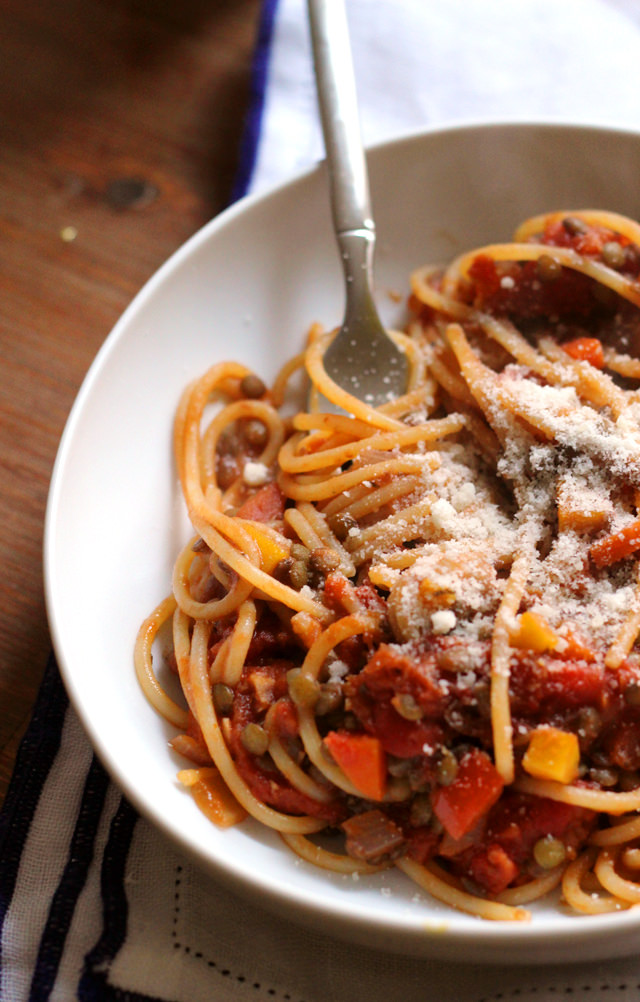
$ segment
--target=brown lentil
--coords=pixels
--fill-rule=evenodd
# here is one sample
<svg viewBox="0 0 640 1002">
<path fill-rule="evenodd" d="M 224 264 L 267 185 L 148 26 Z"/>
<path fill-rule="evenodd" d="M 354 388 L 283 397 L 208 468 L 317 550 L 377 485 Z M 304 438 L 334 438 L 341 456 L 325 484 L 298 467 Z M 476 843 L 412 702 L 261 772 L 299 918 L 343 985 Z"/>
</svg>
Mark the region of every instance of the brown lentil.
<svg viewBox="0 0 640 1002">
<path fill-rule="evenodd" d="M 308 562 L 310 558 L 310 552 L 307 547 L 300 543 L 294 542 L 291 546 L 291 554 L 295 559 L 305 561 L 303 562 Z"/>
<path fill-rule="evenodd" d="M 585 706 L 580 709 L 577 721 L 577 731 L 579 737 L 591 741 L 597 736 L 601 728 L 601 715 L 595 707 Z"/>
<path fill-rule="evenodd" d="M 302 673 L 301 669 L 295 668 L 287 672 L 287 679 L 289 694 L 295 705 L 302 708 L 313 709 L 317 703 L 320 696 L 320 684 L 314 679 Z"/>
<path fill-rule="evenodd" d="M 338 708 L 341 704 L 343 699 L 342 687 L 338 683 L 332 682 L 321 684 L 320 692 L 314 711 L 317 716 L 323 716 Z"/>
<path fill-rule="evenodd" d="M 272 575 L 279 582 L 286 584 L 290 584 L 291 578 L 291 570 L 294 564 L 294 561 L 292 557 L 286 557 L 279 561 L 273 570 Z"/>
<path fill-rule="evenodd" d="M 604 788 L 616 786 L 618 782 L 619 775 L 616 769 L 612 768 L 596 768 L 589 771 L 590 778 Z"/>
<path fill-rule="evenodd" d="M 538 258 L 536 264 L 536 270 L 538 278 L 544 282 L 552 282 L 559 278 L 562 271 L 562 266 L 552 255 L 544 253 Z"/>
<path fill-rule="evenodd" d="M 257 418 L 253 418 L 246 421 L 243 429 L 246 442 L 250 445 L 256 447 L 263 447 L 266 443 L 269 437 L 269 433 L 265 424 Z"/>
<path fill-rule="evenodd" d="M 339 513 L 328 520 L 329 527 L 339 541 L 343 541 L 347 538 L 350 529 L 357 528 L 357 522 L 349 513 Z"/>
<path fill-rule="evenodd" d="M 289 572 L 289 579 L 291 587 L 297 590 L 299 590 L 309 583 L 309 568 L 307 563 L 301 560 L 294 560 Z"/>
<path fill-rule="evenodd" d="M 554 868 L 564 862 L 566 855 L 566 849 L 564 843 L 559 839 L 551 835 L 547 835 L 537 841 L 534 846 L 533 850 L 533 854 L 535 861 L 542 869 L 549 870 Z"/>
<path fill-rule="evenodd" d="M 338 569 L 340 562 L 340 557 L 335 551 L 327 547 L 319 547 L 310 552 L 310 565 L 314 571 L 325 576 L 330 573 Z"/>
<path fill-rule="evenodd" d="M 208 545 L 202 537 L 199 537 L 194 543 L 192 547 L 192 551 L 198 553 L 207 553 L 211 552 Z"/>
<path fill-rule="evenodd" d="M 398 714 L 405 719 L 411 721 L 421 720 L 424 715 L 422 709 L 410 693 L 398 693 L 391 699 L 391 703 Z"/>
<path fill-rule="evenodd" d="M 618 241 L 609 241 L 603 245 L 601 254 L 604 263 L 609 267 L 613 269 L 619 269 L 623 267 L 626 259 L 625 250 Z"/>
<path fill-rule="evenodd" d="M 213 687 L 213 698 L 215 707 L 218 712 L 222 714 L 228 713 L 232 708 L 234 697 L 233 689 L 229 686 L 223 683 L 216 683 Z"/>
<path fill-rule="evenodd" d="M 245 726 L 242 732 L 241 737 L 242 744 L 249 753 L 258 756 L 264 755 L 268 748 L 269 742 L 269 736 L 263 727 L 256 723 L 252 722 Z"/>
<path fill-rule="evenodd" d="M 257 399 L 265 395 L 267 389 L 265 384 L 262 379 L 253 373 L 249 373 L 240 381 L 240 392 L 245 398 L 252 399 Z"/>
<path fill-rule="evenodd" d="M 579 218 L 568 216 L 563 219 L 562 224 L 567 233 L 572 236 L 584 235 L 588 230 L 587 225 Z"/>
<path fill-rule="evenodd" d="M 441 750 L 438 763 L 436 767 L 436 779 L 439 785 L 444 786 L 448 786 L 455 780 L 458 770 L 458 762 L 454 753 L 444 746 Z"/>
</svg>

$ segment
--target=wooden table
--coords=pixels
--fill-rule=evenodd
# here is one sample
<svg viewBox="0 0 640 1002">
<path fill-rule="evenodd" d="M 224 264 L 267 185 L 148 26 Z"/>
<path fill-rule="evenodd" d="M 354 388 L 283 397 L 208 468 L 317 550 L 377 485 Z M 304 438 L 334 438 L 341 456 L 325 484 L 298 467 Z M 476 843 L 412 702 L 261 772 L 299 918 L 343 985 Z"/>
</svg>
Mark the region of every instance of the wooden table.
<svg viewBox="0 0 640 1002">
<path fill-rule="evenodd" d="M 148 277 L 194 231 L 223 208 L 229 196 L 249 90 L 251 60 L 259 16 L 260 0 L 55 0 L 3 0 L 0 45 L 0 496 L 0 801 L 6 790 L 20 738 L 28 720 L 51 646 L 43 598 L 42 559 L 43 520 L 51 470 L 66 417 L 89 364 L 119 315 Z"/>
</svg>

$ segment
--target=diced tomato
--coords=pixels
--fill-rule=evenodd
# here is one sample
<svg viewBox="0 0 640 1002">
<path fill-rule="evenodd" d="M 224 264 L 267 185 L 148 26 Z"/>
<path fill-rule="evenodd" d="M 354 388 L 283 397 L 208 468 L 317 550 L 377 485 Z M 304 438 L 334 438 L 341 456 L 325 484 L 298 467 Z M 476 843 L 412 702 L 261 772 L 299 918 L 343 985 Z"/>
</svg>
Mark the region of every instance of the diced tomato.
<svg viewBox="0 0 640 1002">
<path fill-rule="evenodd" d="M 475 305 L 498 315 L 508 315 L 519 320 L 530 320 L 555 314 L 565 317 L 586 317 L 599 307 L 592 293 L 593 282 L 589 277 L 564 267 L 557 279 L 549 282 L 540 283 L 536 261 L 518 262 L 497 262 L 487 255 L 479 254 L 474 259 L 467 274 L 473 284 Z M 511 280 L 504 284 L 505 277 Z"/>
<path fill-rule="evenodd" d="M 370 728 L 380 740 L 383 747 L 388 753 L 398 757 L 405 758 L 421 755 L 428 755 L 430 750 L 435 750 L 442 740 L 444 731 L 441 725 L 427 720 L 410 721 L 400 716 L 388 702 L 376 704 L 372 707 Z"/>
<path fill-rule="evenodd" d="M 386 787 L 386 774 L 387 770 L 386 755 L 380 741 L 376 738 L 366 734 L 341 731 L 333 731 L 328 733 L 324 739 L 324 743 L 334 759 L 349 780 L 366 799 L 378 801 L 383 799 Z"/>
<path fill-rule="evenodd" d="M 459 856 L 449 858 L 449 863 L 454 873 L 462 877 L 470 877 L 491 894 L 498 893 L 522 876 L 538 874 L 539 870 L 533 858 L 533 848 L 540 838 L 553 837 L 562 841 L 570 858 L 584 842 L 594 825 L 597 814 L 569 804 L 512 792 L 507 790 L 488 814 L 484 823 L 478 826 L 475 844 L 465 847 Z"/>
<path fill-rule="evenodd" d="M 589 554 L 594 563 L 599 567 L 609 566 L 629 556 L 640 548 L 640 519 L 636 519 L 634 522 L 622 529 L 599 540 L 590 547 Z"/>
<path fill-rule="evenodd" d="M 274 708 L 274 724 L 276 729 L 281 736 L 287 738 L 291 738 L 299 735 L 299 723 L 296 708 L 290 698 L 285 697 L 279 699 Z"/>
<path fill-rule="evenodd" d="M 518 874 L 518 867 L 514 861 L 499 844 L 492 844 L 485 851 L 472 857 L 469 867 L 470 873 L 475 882 L 492 894 L 498 894 L 508 887 Z"/>
<path fill-rule="evenodd" d="M 268 483 L 259 489 L 241 505 L 237 513 L 238 517 L 254 521 L 268 523 L 282 520 L 284 514 L 285 498 L 276 483 Z"/>
<path fill-rule="evenodd" d="M 479 820 L 498 800 L 504 787 L 504 781 L 488 756 L 484 752 L 474 749 L 466 754 L 461 760 L 456 777 L 450 785 L 437 788 L 432 797 L 432 803 L 434 812 L 448 833 L 455 839 L 459 839 L 475 825 Z"/>
<path fill-rule="evenodd" d="M 432 827 L 423 826 L 418 828 L 409 828 L 405 831 L 405 835 L 407 846 L 407 854 L 418 863 L 423 864 L 427 862 L 435 853 L 438 846 L 438 841 L 439 837 Z"/>
<path fill-rule="evenodd" d="M 590 337 L 580 337 L 565 343 L 561 346 L 563 350 L 573 358 L 577 360 L 586 361 L 594 367 L 601 370 L 604 366 L 604 356 L 602 343 L 599 339 Z"/>
<path fill-rule="evenodd" d="M 640 768 L 640 721 L 636 719 L 630 719 L 616 724 L 611 735 L 606 739 L 605 744 L 610 761 L 613 765 L 626 770 L 634 771 Z"/>
</svg>

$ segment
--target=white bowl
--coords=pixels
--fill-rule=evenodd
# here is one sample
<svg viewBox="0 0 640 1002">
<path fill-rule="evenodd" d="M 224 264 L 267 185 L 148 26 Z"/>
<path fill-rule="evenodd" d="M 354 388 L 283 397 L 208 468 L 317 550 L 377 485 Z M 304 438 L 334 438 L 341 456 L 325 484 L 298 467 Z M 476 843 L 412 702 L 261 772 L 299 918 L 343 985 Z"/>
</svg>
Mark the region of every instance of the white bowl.
<svg viewBox="0 0 640 1002">
<path fill-rule="evenodd" d="M 136 807 L 202 865 L 274 909 L 334 934 L 395 951 L 478 961 L 523 962 L 603 958 L 632 952 L 640 939 L 640 913 L 633 911 L 598 917 L 571 917 L 554 898 L 535 907 L 531 924 L 488 923 L 453 911 L 428 899 L 398 871 L 354 881 L 297 861 L 276 836 L 251 821 L 222 832 L 207 821 L 175 778 L 179 763 L 166 744 L 171 731 L 146 703 L 134 675 L 131 652 L 139 623 L 169 589 L 173 560 L 189 533 L 171 454 L 172 418 L 182 387 L 216 360 L 238 359 L 268 379 L 297 350 L 311 321 L 333 326 L 341 317 L 342 289 L 323 169 L 317 169 L 264 197 L 244 199 L 201 230 L 163 266 L 138 295 L 109 336 L 87 376 L 67 423 L 55 466 L 47 514 L 45 544 L 46 594 L 55 647 L 68 692 L 102 761 Z M 447 259 L 462 249 L 509 237 L 518 221 L 546 210 L 597 206 L 639 217 L 640 134 L 560 125 L 515 124 L 461 127 L 418 134 L 374 148 L 369 155 L 373 205 L 378 229 L 376 272 L 378 299 L 386 322 L 397 326 L 403 318 L 395 293 L 406 293 L 408 271 L 424 262 Z"/>
</svg>

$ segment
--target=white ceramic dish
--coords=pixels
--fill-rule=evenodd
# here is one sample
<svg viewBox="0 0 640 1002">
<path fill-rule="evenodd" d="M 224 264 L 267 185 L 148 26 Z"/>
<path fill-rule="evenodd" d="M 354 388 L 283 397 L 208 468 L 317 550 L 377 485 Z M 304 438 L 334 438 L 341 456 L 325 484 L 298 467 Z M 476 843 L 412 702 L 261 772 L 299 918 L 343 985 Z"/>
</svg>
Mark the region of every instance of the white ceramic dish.
<svg viewBox="0 0 640 1002">
<path fill-rule="evenodd" d="M 55 647 L 68 691 L 102 761 L 138 809 L 205 867 L 280 912 L 340 936 L 398 951 L 477 961 L 524 962 L 598 958 L 632 952 L 640 942 L 640 912 L 577 919 L 552 900 L 537 906 L 531 925 L 487 923 L 452 911 L 426 898 L 399 872 L 353 881 L 296 861 L 275 835 L 250 822 L 222 832 L 208 822 L 174 778 L 180 763 L 166 746 L 171 731 L 146 704 L 133 673 L 132 650 L 138 624 L 168 590 L 174 557 L 189 533 L 170 452 L 173 411 L 184 384 L 218 359 L 240 359 L 268 379 L 298 347 L 310 322 L 336 323 L 341 317 L 342 291 L 323 172 L 320 168 L 263 197 L 245 200 L 214 220 L 178 251 L 137 296 L 101 349 L 78 396 L 61 443 L 51 487 L 45 538 L 46 594 Z M 375 148 L 369 155 L 373 203 L 379 234 L 376 270 L 378 300 L 387 323 L 399 324 L 402 311 L 393 294 L 406 292 L 408 271 L 424 261 L 447 259 L 461 249 L 509 236 L 517 222 L 543 210 L 599 206 L 640 217 L 640 134 L 589 128 L 530 124 L 462 127 L 416 135 Z"/>
</svg>

